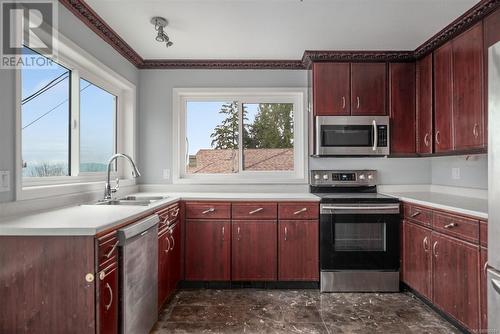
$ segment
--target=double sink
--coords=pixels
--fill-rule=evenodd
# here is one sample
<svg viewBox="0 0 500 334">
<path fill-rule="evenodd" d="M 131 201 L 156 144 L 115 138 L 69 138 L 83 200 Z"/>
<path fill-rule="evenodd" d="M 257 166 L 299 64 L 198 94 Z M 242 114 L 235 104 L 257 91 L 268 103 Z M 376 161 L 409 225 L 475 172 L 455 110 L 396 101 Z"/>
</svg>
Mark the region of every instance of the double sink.
<svg viewBox="0 0 500 334">
<path fill-rule="evenodd" d="M 167 196 L 127 196 L 122 198 L 109 200 L 99 201 L 93 205 L 117 205 L 138 206 L 147 206 L 157 201 L 163 200 L 169 197 Z"/>
</svg>

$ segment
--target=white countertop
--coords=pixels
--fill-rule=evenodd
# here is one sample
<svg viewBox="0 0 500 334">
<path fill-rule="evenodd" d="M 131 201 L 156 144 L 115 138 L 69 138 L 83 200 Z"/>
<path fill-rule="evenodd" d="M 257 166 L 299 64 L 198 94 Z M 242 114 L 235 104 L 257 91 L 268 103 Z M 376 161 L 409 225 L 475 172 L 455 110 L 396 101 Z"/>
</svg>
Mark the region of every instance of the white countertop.
<svg viewBox="0 0 500 334">
<path fill-rule="evenodd" d="M 307 193 L 140 193 L 134 195 L 163 196 L 169 196 L 166 199 L 154 202 L 148 206 L 104 205 L 81 205 L 23 216 L 11 217 L 0 221 L 0 235 L 21 235 L 25 236 L 34 235 L 94 235 L 120 224 L 133 220 L 160 206 L 166 205 L 181 200 L 202 200 L 247 201 L 251 200 L 266 201 L 320 201 L 317 196 Z"/>
<path fill-rule="evenodd" d="M 469 215 L 481 219 L 488 219 L 488 200 L 483 198 L 459 196 L 446 193 L 442 193 L 429 191 L 421 191 L 419 192 L 381 192 L 384 194 L 398 198 L 402 201 L 438 209 L 450 211 L 459 214 Z"/>
</svg>

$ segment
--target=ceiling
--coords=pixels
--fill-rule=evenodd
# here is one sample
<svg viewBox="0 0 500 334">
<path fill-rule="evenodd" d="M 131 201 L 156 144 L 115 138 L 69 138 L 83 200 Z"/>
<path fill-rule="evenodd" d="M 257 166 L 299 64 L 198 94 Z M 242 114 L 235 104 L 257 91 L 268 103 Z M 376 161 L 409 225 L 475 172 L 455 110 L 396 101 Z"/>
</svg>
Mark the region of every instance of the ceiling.
<svg viewBox="0 0 500 334">
<path fill-rule="evenodd" d="M 304 50 L 413 50 L 476 4 L 478 0 L 270 0 L 85 0 L 136 52 L 146 59 L 250 59 L 254 60 L 271 59 L 301 59 Z M 155 42 L 155 29 L 149 22 L 152 16 L 164 16 L 169 22 L 166 32 L 175 44 L 167 49 L 164 43 Z"/>
</svg>

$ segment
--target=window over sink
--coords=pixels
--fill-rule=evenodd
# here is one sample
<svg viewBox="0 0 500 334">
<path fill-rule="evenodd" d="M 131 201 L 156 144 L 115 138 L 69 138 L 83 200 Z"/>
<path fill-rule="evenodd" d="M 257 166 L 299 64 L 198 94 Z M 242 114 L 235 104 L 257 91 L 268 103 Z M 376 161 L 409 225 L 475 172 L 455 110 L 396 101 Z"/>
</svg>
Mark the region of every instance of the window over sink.
<svg viewBox="0 0 500 334">
<path fill-rule="evenodd" d="M 304 90 L 300 89 L 174 89 L 174 126 L 177 152 L 174 164 L 174 182 L 183 183 L 199 182 L 204 183 L 220 182 L 225 183 L 277 183 L 287 181 L 306 182 L 304 173 L 306 160 L 305 153 Z"/>
</svg>

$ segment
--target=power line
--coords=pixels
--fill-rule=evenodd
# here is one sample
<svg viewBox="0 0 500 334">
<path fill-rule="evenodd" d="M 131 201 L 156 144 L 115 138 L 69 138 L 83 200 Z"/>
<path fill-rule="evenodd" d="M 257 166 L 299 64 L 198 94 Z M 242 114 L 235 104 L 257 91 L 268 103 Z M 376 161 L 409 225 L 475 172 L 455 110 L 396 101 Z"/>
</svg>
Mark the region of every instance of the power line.
<svg viewBox="0 0 500 334">
<path fill-rule="evenodd" d="M 21 101 L 23 105 L 28 102 L 35 98 L 56 85 L 66 78 L 63 78 L 56 83 L 53 83 L 57 80 L 64 76 L 66 76 L 70 74 L 67 72 L 65 72 L 60 75 L 49 82 L 43 87 L 41 88 L 37 91 L 25 98 Z"/>
<path fill-rule="evenodd" d="M 23 130 L 35 123 L 52 112 L 65 103 L 69 101 L 69 99 L 65 99 L 57 105 L 51 109 L 34 120 L 22 128 L 22 130 Z M 87 86 L 80 90 L 80 92 L 81 92 L 88 88 L 91 84 L 89 83 Z"/>
</svg>

